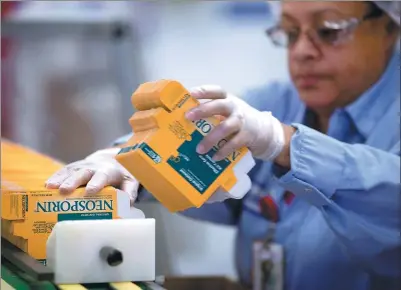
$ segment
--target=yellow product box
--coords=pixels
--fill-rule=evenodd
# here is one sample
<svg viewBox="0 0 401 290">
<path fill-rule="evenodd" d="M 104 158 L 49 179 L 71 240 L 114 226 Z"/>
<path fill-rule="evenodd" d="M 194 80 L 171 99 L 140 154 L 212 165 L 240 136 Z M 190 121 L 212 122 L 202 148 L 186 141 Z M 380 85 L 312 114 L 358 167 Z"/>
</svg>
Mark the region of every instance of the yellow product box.
<svg viewBox="0 0 401 290">
<path fill-rule="evenodd" d="M 222 118 L 217 116 L 192 122 L 185 118 L 185 113 L 200 104 L 179 82 L 171 80 L 160 80 L 160 81 L 144 83 L 135 91 L 131 98 L 133 106 L 137 110 L 131 118 L 130 123 L 134 134 L 116 156 L 116 160 L 122 165 L 159 201 L 172 212 L 180 211 L 193 207 L 200 207 L 206 202 L 215 202 L 230 198 L 240 199 L 248 192 L 251 186 L 251 181 L 247 174 L 255 164 L 250 151 L 244 147 L 237 150 L 223 160 L 215 162 L 213 156 L 227 141 L 226 139 L 220 140 L 207 154 L 197 154 L 196 148 L 200 141 L 220 123 Z"/>
<path fill-rule="evenodd" d="M 2 237 L 38 260 L 46 261 L 46 242 L 56 222 L 67 220 L 102 219 L 114 219 L 127 217 L 131 214 L 128 194 L 111 187 L 106 188 L 95 196 L 86 196 L 84 187 L 77 189 L 73 194 L 66 196 L 60 195 L 58 190 L 50 190 L 45 187 L 46 180 L 65 165 L 49 157 L 12 142 L 2 139 L 1 144 L 1 201 Z"/>
</svg>

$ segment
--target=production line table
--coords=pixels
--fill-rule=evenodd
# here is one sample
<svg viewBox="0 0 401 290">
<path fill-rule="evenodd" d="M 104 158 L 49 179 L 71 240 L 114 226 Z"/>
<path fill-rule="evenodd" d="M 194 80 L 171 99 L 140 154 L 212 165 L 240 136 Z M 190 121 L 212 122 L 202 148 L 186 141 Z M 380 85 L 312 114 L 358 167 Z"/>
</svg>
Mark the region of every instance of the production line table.
<svg viewBox="0 0 401 290">
<path fill-rule="evenodd" d="M 12 290 L 10 289 L 20 290 L 90 290 L 166 290 L 161 286 L 152 282 L 128 282 L 112 283 L 90 284 L 81 284 L 57 285 L 52 282 L 54 276 L 51 270 L 22 251 L 10 243 L 6 240 L 2 238 L 1 247 L 1 290 Z"/>
<path fill-rule="evenodd" d="M 1 290 L 91 290 L 185 290 L 250 290 L 243 287 L 230 279 L 218 276 L 212 277 L 167 277 L 161 282 L 162 286 L 154 282 L 128 282 L 114 283 L 57 285 L 52 282 L 54 275 L 50 269 L 17 248 L 6 240 L 2 238 L 1 250 Z"/>
</svg>

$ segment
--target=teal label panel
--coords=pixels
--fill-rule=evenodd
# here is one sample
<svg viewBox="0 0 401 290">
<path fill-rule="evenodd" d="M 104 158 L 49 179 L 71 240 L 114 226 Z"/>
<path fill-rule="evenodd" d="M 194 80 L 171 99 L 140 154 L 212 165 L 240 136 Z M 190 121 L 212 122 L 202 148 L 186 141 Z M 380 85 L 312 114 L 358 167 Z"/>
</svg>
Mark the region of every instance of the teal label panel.
<svg viewBox="0 0 401 290">
<path fill-rule="evenodd" d="M 136 144 L 136 145 L 128 147 L 125 147 L 121 149 L 118 153 L 119 154 L 126 153 L 136 149 L 139 145 L 140 144 Z"/>
<path fill-rule="evenodd" d="M 231 163 L 227 158 L 218 162 L 213 161 L 212 158 L 217 151 L 216 147 L 212 148 L 208 153 L 200 155 L 196 151 L 196 147 L 204 137 L 199 131 L 195 131 L 191 136 L 191 141 L 186 141 L 178 148 L 178 156 L 171 156 L 166 162 L 177 172 L 192 186 L 198 191 L 203 194 L 218 177 Z"/>
<path fill-rule="evenodd" d="M 161 162 L 162 160 L 160 156 L 148 145 L 145 143 L 141 143 L 139 146 L 140 149 L 147 155 L 157 164 Z"/>
<path fill-rule="evenodd" d="M 77 213 L 63 214 L 59 214 L 58 217 L 58 222 L 63 221 L 82 220 L 95 220 L 112 219 L 112 213 L 110 212 L 98 212 L 94 213 Z"/>
<path fill-rule="evenodd" d="M 161 158 L 150 146 L 145 143 L 141 143 L 133 146 L 127 147 L 121 149 L 118 154 L 128 153 L 129 152 L 134 150 L 138 148 L 140 149 L 157 164 L 161 162 L 162 160 Z"/>
</svg>

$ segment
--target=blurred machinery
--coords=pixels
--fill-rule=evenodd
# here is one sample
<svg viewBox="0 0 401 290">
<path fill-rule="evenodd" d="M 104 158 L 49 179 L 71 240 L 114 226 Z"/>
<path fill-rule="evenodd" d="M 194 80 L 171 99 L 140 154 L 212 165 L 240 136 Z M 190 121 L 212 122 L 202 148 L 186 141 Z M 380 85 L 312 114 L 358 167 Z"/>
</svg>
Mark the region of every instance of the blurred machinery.
<svg viewBox="0 0 401 290">
<path fill-rule="evenodd" d="M 13 86 L 12 82 L 13 78 L 11 77 L 12 57 L 10 57 L 10 50 L 12 50 L 12 44 L 11 40 L 7 37 L 3 37 L 3 33 L 1 36 L 1 98 L 2 96 L 1 103 L 1 131 L 5 136 L 9 136 L 12 130 L 12 126 L 10 114 L 11 108 L 11 92 L 10 90 Z M 2 1 L 1 4 L 1 16 L 2 20 L 10 14 L 15 9 L 19 2 L 14 2 L 10 1 L 6 2 Z"/>
<path fill-rule="evenodd" d="M 131 130 L 127 121 L 133 113 L 129 98 L 137 86 L 144 81 L 140 42 L 130 3 L 115 1 L 65 1 L 55 3 L 51 1 L 26 1 L 15 7 L 2 17 L 2 42 L 7 38 L 8 43 L 2 43 L 2 48 L 7 48 L 6 55 L 2 55 L 2 81 L 2 100 L 4 107 L 2 111 L 2 136 L 23 144 L 67 162 L 74 161 L 98 149 L 109 145 L 113 139 Z"/>
</svg>

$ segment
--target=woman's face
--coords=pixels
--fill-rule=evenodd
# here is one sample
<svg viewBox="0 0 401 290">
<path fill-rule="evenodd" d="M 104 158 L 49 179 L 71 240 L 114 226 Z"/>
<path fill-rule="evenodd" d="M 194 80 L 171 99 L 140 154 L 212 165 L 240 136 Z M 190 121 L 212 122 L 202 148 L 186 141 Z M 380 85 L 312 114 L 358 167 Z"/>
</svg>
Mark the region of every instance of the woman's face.
<svg viewBox="0 0 401 290">
<path fill-rule="evenodd" d="M 320 40 L 324 38 L 314 37 L 316 30 L 327 39 L 336 39 L 336 32 L 324 29 L 328 23 L 340 24 L 342 20 L 348 20 L 352 18 L 361 19 L 371 12 L 371 7 L 365 2 L 328 2 L 324 1 L 314 2 L 290 2 L 282 3 L 282 14 L 280 27 L 288 31 L 294 40 L 288 48 L 290 75 L 304 103 L 309 107 L 319 110 L 328 110 L 347 105 L 358 97 L 379 79 L 387 64 L 388 59 L 396 38 L 396 33 L 389 33 L 387 29 L 389 18 L 384 15 L 380 17 L 370 18 L 360 23 L 347 37 L 339 38 L 343 40 L 334 44 Z"/>
</svg>

